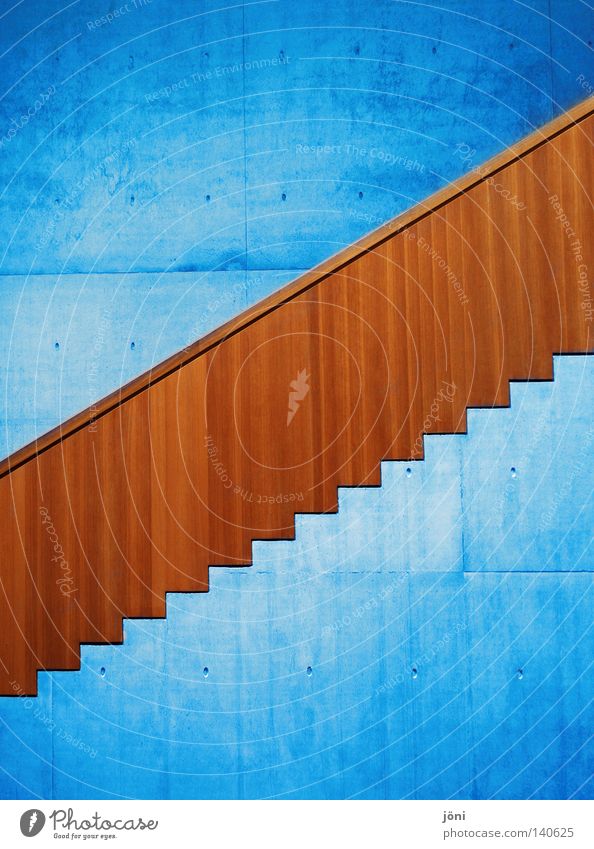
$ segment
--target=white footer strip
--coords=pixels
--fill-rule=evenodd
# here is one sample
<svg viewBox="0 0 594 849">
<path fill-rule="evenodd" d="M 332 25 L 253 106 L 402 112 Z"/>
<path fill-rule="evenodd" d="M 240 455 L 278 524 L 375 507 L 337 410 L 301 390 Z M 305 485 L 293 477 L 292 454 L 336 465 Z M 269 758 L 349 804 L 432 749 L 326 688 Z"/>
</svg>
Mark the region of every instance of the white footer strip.
<svg viewBox="0 0 594 849">
<path fill-rule="evenodd" d="M 33 846 L 74 844 L 127 846 L 202 847 L 209 849 L 314 849 L 329 847 L 336 849 L 431 849 L 438 846 L 457 847 L 486 846 L 495 847 L 564 847 L 568 849 L 594 849 L 594 803 L 587 801 L 468 801 L 455 803 L 444 801 L 70 801 L 11 801 L 0 801 L 0 845 L 10 847 L 27 844 Z"/>
</svg>

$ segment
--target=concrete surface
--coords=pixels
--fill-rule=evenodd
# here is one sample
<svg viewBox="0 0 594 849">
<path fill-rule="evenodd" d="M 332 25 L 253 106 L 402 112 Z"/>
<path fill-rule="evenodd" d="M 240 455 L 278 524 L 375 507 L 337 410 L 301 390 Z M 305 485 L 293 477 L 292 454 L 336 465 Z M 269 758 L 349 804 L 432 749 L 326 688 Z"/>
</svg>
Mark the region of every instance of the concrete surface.
<svg viewBox="0 0 594 849">
<path fill-rule="evenodd" d="M 282 798 L 590 798 L 591 790 L 593 698 L 594 474 L 591 463 L 575 464 L 575 447 L 590 440 L 594 391 L 594 358 L 573 356 L 555 359 L 556 382 L 514 385 L 511 409 L 473 412 L 468 435 L 427 437 L 427 460 L 413 464 L 384 462 L 381 489 L 341 489 L 337 516 L 299 516 L 295 542 L 255 542 L 253 568 L 212 570 L 209 594 L 169 594 L 167 619 L 126 621 L 122 647 L 84 646 L 81 673 L 40 673 L 37 699 L 0 699 L 0 793 L 5 797 Z M 562 493 L 544 535 L 532 517 L 546 516 L 552 492 Z M 518 491 L 506 492 L 510 462 L 517 470 Z M 581 413 L 569 419 L 563 412 L 575 409 Z M 552 550 L 551 537 L 563 542 Z"/>
</svg>

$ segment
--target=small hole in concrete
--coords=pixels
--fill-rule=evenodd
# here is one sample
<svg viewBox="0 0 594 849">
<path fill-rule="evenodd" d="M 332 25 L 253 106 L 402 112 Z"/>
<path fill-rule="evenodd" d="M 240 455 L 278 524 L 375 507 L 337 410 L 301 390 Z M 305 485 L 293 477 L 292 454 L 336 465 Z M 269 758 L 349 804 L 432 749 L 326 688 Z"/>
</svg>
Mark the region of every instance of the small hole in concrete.
<svg viewBox="0 0 594 849">
<path fill-rule="evenodd" d="M 313 672 L 312 667 L 310 666 L 308 666 L 306 671 L 307 675 L 311 677 Z"/>
<path fill-rule="evenodd" d="M 415 679 L 418 677 L 418 672 L 417 668 L 413 667 L 412 670 L 412 678 Z"/>
<path fill-rule="evenodd" d="M 511 471 L 511 476 L 514 480 L 517 476 L 517 469 L 514 467 L 512 467 L 510 471 Z"/>
<path fill-rule="evenodd" d="M 406 470 L 406 476 L 409 477 L 412 475 L 412 469 L 409 467 L 407 467 Z"/>
<path fill-rule="evenodd" d="M 282 201 L 286 201 L 287 196 L 286 193 L 282 193 L 281 197 Z"/>
<path fill-rule="evenodd" d="M 54 344 L 54 347 L 57 351 L 60 347 L 60 343 L 56 341 Z"/>
<path fill-rule="evenodd" d="M 209 673 L 209 669 L 208 667 L 204 667 L 203 671 L 203 675 L 206 679 L 208 677 Z"/>
<path fill-rule="evenodd" d="M 517 671 L 516 676 L 518 680 L 522 680 L 524 676 L 524 674 L 523 669 L 519 668 Z"/>
<path fill-rule="evenodd" d="M 105 667 L 101 667 L 100 670 L 100 675 L 101 677 L 105 677 L 106 671 Z"/>
</svg>

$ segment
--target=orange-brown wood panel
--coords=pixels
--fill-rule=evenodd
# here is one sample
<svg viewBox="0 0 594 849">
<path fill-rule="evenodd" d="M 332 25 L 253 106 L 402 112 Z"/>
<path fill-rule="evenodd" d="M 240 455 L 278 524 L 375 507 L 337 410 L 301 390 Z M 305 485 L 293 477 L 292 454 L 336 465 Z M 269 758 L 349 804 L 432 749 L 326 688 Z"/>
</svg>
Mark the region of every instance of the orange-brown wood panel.
<svg viewBox="0 0 594 849">
<path fill-rule="evenodd" d="M 37 669 L 74 669 L 79 665 L 80 642 L 112 642 L 122 639 L 122 617 L 164 616 L 167 591 L 206 591 L 209 566 L 249 564 L 252 539 L 292 538 L 295 512 L 335 511 L 338 485 L 378 484 L 381 459 L 421 459 L 424 432 L 463 432 L 467 407 L 508 404 L 510 379 L 550 379 L 554 352 L 592 351 L 592 318 L 588 269 L 594 267 L 592 244 L 592 116 L 583 109 L 578 122 L 556 123 L 546 143 L 540 138 L 493 163 L 463 187 L 441 194 L 412 216 L 392 224 L 357 248 L 244 317 L 98 406 L 99 415 L 82 415 L 58 433 L 7 460 L 0 471 L 0 596 L 0 694 L 35 693 Z"/>
</svg>

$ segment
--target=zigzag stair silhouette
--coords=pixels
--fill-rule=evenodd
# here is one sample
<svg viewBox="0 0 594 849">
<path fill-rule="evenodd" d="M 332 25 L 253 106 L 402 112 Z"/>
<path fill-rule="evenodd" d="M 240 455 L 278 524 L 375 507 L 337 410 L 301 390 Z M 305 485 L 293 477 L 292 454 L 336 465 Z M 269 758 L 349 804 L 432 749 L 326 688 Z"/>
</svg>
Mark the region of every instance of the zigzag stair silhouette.
<svg viewBox="0 0 594 849">
<path fill-rule="evenodd" d="M 509 380 L 551 380 L 553 354 L 592 352 L 592 304 L 586 270 L 594 265 L 592 245 L 592 99 L 466 177 L 306 275 L 256 307 L 6 460 L 0 467 L 1 552 L 0 573 L 0 694 L 35 694 L 37 669 L 78 669 L 81 643 L 120 642 L 123 618 L 164 617 L 166 592 L 206 591 L 209 566 L 250 565 L 252 540 L 293 539 L 296 513 L 336 512 L 338 486 L 380 485 L 381 460 L 422 459 L 424 433 L 465 433 L 467 408 L 509 405 Z"/>
<path fill-rule="evenodd" d="M 555 365 L 555 389 L 547 381 L 546 401 L 536 382 L 515 382 L 511 387 L 510 407 L 496 410 L 472 409 L 467 434 L 425 436 L 426 457 L 422 462 L 386 461 L 381 464 L 381 485 L 368 487 L 338 488 L 338 511 L 332 514 L 295 513 L 295 536 L 293 540 L 253 542 L 250 570 L 273 572 L 298 563 L 302 573 L 294 577 L 298 583 L 338 571 L 412 573 L 473 573 L 477 571 L 502 572 L 528 571 L 534 574 L 594 571 L 594 557 L 586 542 L 573 541 L 577 559 L 565 563 L 561 546 L 546 560 L 541 549 L 525 563 L 526 552 L 516 552 L 516 560 L 510 560 L 501 550 L 503 532 L 494 534 L 492 545 L 481 544 L 492 556 L 465 566 L 464 557 L 450 558 L 463 531 L 464 516 L 455 509 L 443 515 L 445 502 L 449 505 L 453 494 L 459 495 L 463 464 L 473 471 L 475 490 L 491 492 L 495 483 L 476 470 L 473 455 L 503 431 L 505 441 L 511 440 L 512 457 L 519 450 L 512 437 L 530 425 L 537 439 L 531 451 L 520 451 L 521 478 L 555 474 L 553 469 L 543 470 L 554 458 L 541 459 L 543 441 L 548 446 L 556 421 L 578 401 L 583 415 L 594 381 L 594 362 L 584 363 L 583 358 L 563 356 L 565 366 L 561 378 L 557 377 L 558 361 Z M 176 621 L 178 601 L 167 598 L 167 617 L 137 621 L 135 639 L 128 644 L 128 630 L 124 622 L 123 652 L 88 650 L 82 644 L 81 663 L 97 676 L 106 668 L 131 663 L 145 668 L 147 644 L 168 642 L 162 632 L 165 618 L 171 619 L 174 632 L 180 628 Z M 415 527 L 402 527 L 402 509 L 412 485 L 415 493 L 411 510 L 422 507 L 422 528 L 414 515 Z M 428 535 L 425 558 L 409 560 L 407 534 L 413 533 L 417 553 L 419 532 Z M 192 641 L 186 647 L 199 655 L 203 628 L 209 626 L 197 619 Z M 546 416 L 546 427 L 539 427 L 533 413 L 538 407 Z M 567 437 L 561 435 L 554 445 L 556 454 L 567 445 Z M 566 529 L 572 539 L 591 513 L 590 508 L 576 529 Z M 333 624 L 320 620 L 321 634 L 332 632 Z M 471 503 L 466 506 L 471 513 L 481 512 L 481 504 Z M 583 440 L 587 437 L 585 424 L 577 429 Z M 575 508 L 583 510 L 589 506 L 580 502 Z M 289 583 L 278 592 L 291 592 Z M 354 610 L 352 622 L 363 612 Z M 453 455 L 461 465 L 451 463 Z M 504 552 L 515 546 L 503 545 Z M 557 414 L 551 417 L 549 406 Z M 197 663 L 196 674 L 202 673 Z M 513 534 L 513 526 L 505 532 Z M 472 517 L 465 518 L 472 525 Z"/>
</svg>

